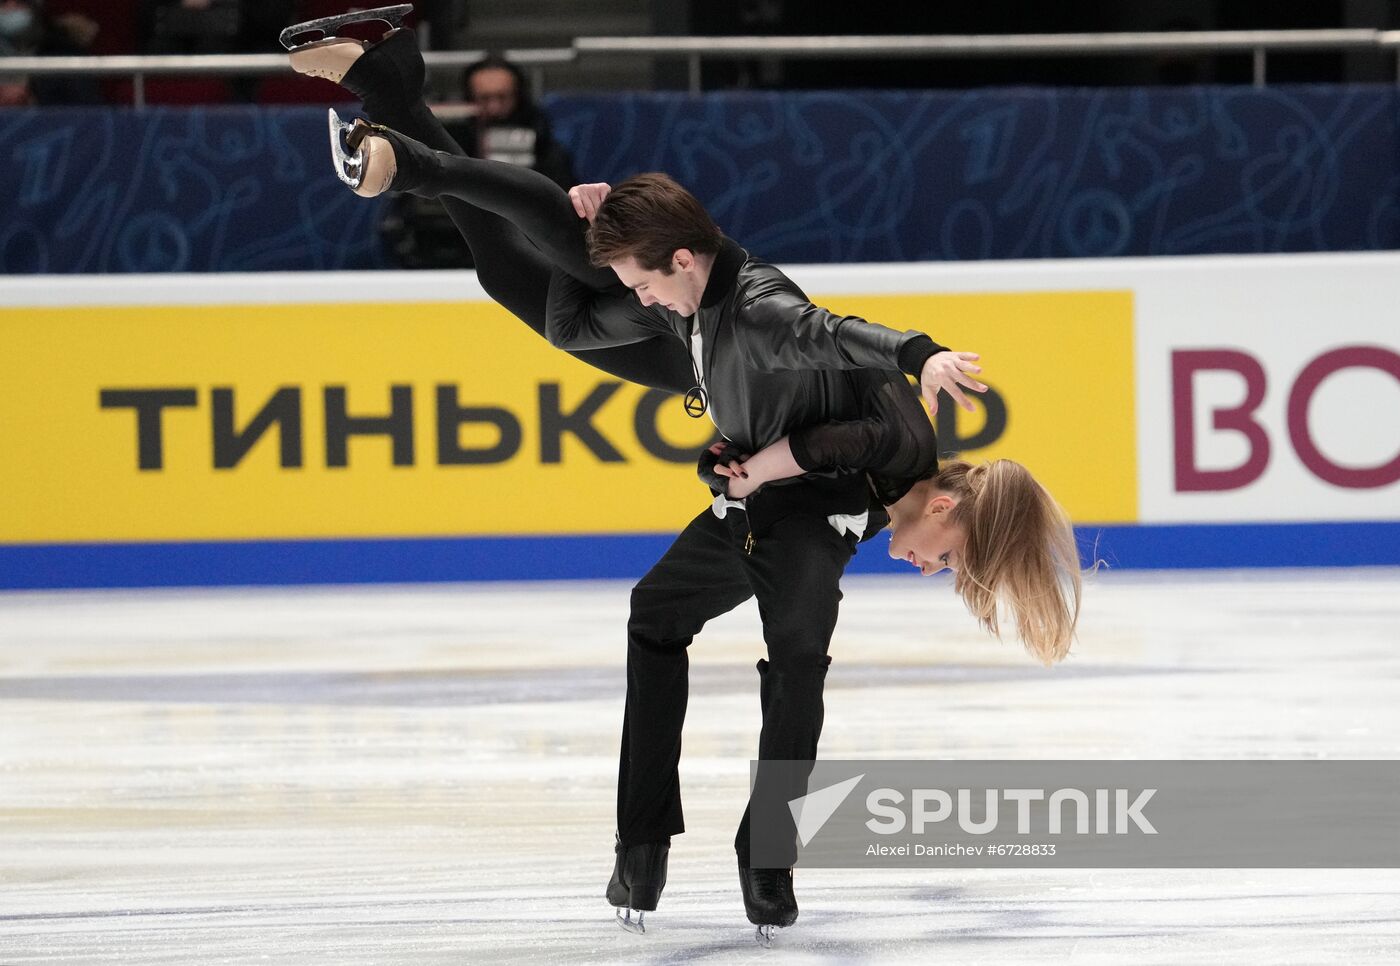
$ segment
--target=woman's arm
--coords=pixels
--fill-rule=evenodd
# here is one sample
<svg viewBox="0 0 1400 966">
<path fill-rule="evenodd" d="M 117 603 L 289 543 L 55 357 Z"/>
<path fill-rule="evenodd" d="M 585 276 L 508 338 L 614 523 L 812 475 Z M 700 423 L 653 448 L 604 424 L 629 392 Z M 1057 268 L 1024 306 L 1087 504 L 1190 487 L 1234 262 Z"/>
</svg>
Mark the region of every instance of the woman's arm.
<svg viewBox="0 0 1400 966">
<path fill-rule="evenodd" d="M 804 429 L 784 437 L 741 462 L 717 465 L 714 472 L 729 478 L 728 495 L 734 499 L 746 498 L 766 483 L 817 471 L 835 469 L 877 469 L 888 447 L 888 425 L 881 417 L 851 421 L 835 421 Z"/>
<path fill-rule="evenodd" d="M 798 476 L 807 471 L 794 458 L 788 437 L 784 437 L 740 463 L 717 464 L 714 471 L 721 476 L 729 477 L 728 496 L 734 499 L 742 499 L 753 493 L 763 484 L 771 481 Z"/>
<path fill-rule="evenodd" d="M 841 469 L 920 476 L 930 464 L 936 466 L 934 431 L 918 402 L 918 395 L 899 373 L 869 373 L 880 384 L 862 398 L 870 414 L 864 419 L 828 422 L 796 430 L 748 459 L 714 466 L 715 473 L 728 479 L 727 494 L 734 499 L 744 498 L 765 483 L 816 471 Z"/>
<path fill-rule="evenodd" d="M 599 349 L 635 343 L 654 337 L 659 333 L 674 334 L 664 318 L 644 308 L 634 294 L 622 287 L 610 269 L 605 270 L 611 281 L 611 285 L 600 287 L 580 280 L 580 276 L 565 269 L 553 271 L 549 285 L 545 336 L 552 345 L 566 349 Z M 606 182 L 573 186 L 566 194 L 577 218 L 593 222 L 601 205 L 611 191 Z"/>
</svg>

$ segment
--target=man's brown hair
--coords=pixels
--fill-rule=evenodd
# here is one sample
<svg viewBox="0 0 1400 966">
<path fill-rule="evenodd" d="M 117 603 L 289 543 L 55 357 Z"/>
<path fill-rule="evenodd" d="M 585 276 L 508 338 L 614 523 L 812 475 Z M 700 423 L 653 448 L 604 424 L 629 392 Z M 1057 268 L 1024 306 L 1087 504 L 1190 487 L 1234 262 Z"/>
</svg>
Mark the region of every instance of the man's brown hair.
<svg viewBox="0 0 1400 966">
<path fill-rule="evenodd" d="M 713 254 L 719 251 L 722 238 L 720 231 L 698 200 L 670 177 L 661 173 L 645 173 L 628 179 L 611 190 L 600 207 L 587 236 L 591 264 L 600 268 L 628 257 L 634 258 L 643 270 L 670 273 L 674 251 L 684 248 L 698 254 Z"/>
</svg>

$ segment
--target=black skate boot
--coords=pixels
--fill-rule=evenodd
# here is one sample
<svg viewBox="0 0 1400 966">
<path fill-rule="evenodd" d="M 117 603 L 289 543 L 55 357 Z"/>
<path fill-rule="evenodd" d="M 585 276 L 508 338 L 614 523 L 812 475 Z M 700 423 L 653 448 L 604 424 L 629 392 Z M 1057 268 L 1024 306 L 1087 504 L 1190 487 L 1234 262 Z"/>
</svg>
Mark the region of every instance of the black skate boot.
<svg viewBox="0 0 1400 966">
<path fill-rule="evenodd" d="M 742 892 L 748 920 L 757 926 L 755 937 L 761 945 L 771 946 L 776 929 L 790 926 L 798 919 L 798 908 L 793 889 L 793 874 L 791 869 L 750 869 L 741 856 L 738 865 Z"/>
<path fill-rule="evenodd" d="M 616 908 L 616 917 L 622 928 L 637 933 L 645 933 L 644 911 L 655 911 L 666 882 L 670 840 L 623 847 L 619 839 L 615 847 L 616 856 L 614 870 L 606 891 L 607 900 Z M 634 910 L 637 914 L 635 921 L 632 917 Z"/>
</svg>

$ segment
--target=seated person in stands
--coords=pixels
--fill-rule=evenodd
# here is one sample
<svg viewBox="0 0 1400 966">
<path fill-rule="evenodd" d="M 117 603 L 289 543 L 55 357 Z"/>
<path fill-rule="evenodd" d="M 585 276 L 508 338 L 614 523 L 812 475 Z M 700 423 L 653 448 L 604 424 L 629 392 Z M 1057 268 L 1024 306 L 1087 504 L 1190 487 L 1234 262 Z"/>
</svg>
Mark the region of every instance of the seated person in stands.
<svg viewBox="0 0 1400 966">
<path fill-rule="evenodd" d="M 98 24 L 80 13 L 69 13 L 59 16 L 48 16 L 40 0 L 0 0 L 0 58 L 15 56 L 80 56 L 89 54 L 99 29 Z M 90 76 L 70 76 L 6 74 L 0 62 L 0 106 L 37 105 L 41 106 L 99 104 L 104 102 L 96 79 Z"/>
<path fill-rule="evenodd" d="M 576 183 L 571 157 L 551 132 L 548 119 L 535 103 L 523 72 L 505 58 L 492 54 L 467 67 L 463 75 L 465 103 L 434 105 L 433 110 L 449 134 L 471 156 L 520 165 L 541 172 L 565 190 Z M 402 268 L 460 268 L 473 266 L 471 252 L 437 200 L 402 194 L 390 202 L 382 227 L 386 245 Z"/>
<path fill-rule="evenodd" d="M 476 111 L 461 127 L 463 136 L 456 138 L 471 156 L 523 165 L 544 174 L 565 189 L 577 183 L 569 154 L 552 136 L 547 118 L 534 102 L 527 83 L 520 69 L 502 57 L 491 55 L 466 68 L 464 84 L 468 102 Z"/>
</svg>

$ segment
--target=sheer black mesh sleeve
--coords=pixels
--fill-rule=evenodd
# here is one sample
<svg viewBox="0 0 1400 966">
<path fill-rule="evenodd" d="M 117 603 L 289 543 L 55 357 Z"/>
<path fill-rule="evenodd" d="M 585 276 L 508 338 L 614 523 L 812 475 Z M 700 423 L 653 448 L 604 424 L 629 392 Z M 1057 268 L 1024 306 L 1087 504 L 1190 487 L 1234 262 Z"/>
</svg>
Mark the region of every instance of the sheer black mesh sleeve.
<svg viewBox="0 0 1400 966">
<path fill-rule="evenodd" d="M 864 419 L 827 422 L 792 432 L 788 438 L 794 459 L 806 472 L 836 468 L 867 471 L 877 499 L 887 506 L 902 497 L 916 481 L 937 474 L 937 445 L 933 429 L 917 391 L 899 371 L 857 370 L 850 373 Z"/>
</svg>

